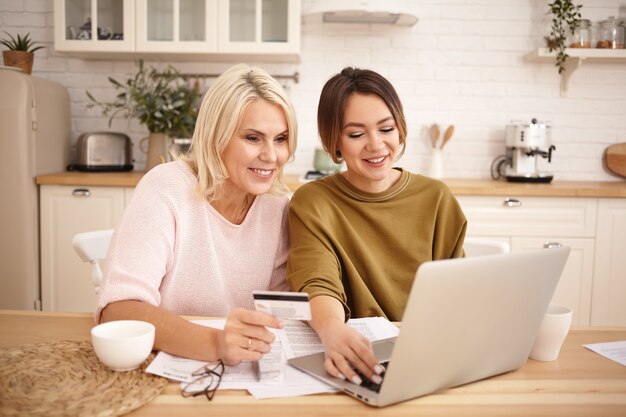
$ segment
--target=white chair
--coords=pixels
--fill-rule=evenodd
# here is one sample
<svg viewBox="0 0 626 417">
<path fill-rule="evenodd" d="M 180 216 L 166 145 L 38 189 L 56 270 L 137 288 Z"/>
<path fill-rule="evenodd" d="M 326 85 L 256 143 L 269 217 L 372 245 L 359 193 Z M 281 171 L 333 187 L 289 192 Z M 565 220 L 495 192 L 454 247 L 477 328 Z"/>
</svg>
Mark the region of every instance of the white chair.
<svg viewBox="0 0 626 417">
<path fill-rule="evenodd" d="M 464 243 L 465 256 L 470 257 L 489 255 L 507 253 L 511 252 L 508 243 L 500 241 L 487 239 L 466 237 Z"/>
<path fill-rule="evenodd" d="M 91 263 L 91 272 L 94 288 L 96 293 L 98 292 L 102 276 L 102 271 L 98 262 L 106 257 L 111 238 L 113 233 L 113 229 L 79 233 L 74 236 L 72 240 L 72 245 L 82 261 Z"/>
</svg>

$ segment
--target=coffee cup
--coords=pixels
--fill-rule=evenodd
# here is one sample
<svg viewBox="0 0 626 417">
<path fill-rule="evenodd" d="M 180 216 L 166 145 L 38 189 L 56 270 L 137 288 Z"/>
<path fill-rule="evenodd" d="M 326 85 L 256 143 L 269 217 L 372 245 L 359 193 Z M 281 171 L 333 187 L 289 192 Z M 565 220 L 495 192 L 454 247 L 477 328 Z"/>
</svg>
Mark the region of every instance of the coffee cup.
<svg viewBox="0 0 626 417">
<path fill-rule="evenodd" d="M 570 329 L 572 318 L 572 310 L 567 307 L 555 304 L 550 304 L 540 327 L 534 344 L 529 356 L 532 359 L 539 361 L 553 361 L 557 359 L 564 341 Z"/>
<path fill-rule="evenodd" d="M 115 371 L 128 371 L 138 368 L 150 354 L 153 348 L 155 333 L 155 326 L 148 322 L 133 320 L 121 320 L 100 324 L 91 329 L 92 344 L 97 357 L 104 364 L 109 368 Z"/>
</svg>

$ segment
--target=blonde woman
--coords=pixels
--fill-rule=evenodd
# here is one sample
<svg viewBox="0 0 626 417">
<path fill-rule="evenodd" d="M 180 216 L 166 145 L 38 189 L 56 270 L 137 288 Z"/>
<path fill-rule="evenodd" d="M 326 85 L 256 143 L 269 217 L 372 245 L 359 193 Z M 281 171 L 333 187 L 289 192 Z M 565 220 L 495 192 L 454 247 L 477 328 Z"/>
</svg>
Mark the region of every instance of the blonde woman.
<svg viewBox="0 0 626 417">
<path fill-rule="evenodd" d="M 284 164 L 293 156 L 296 147 L 297 127 L 293 108 L 281 86 L 262 69 L 239 64 L 229 69 L 217 78 L 205 95 L 199 112 L 189 157 L 152 168 L 140 181 L 113 237 L 105 265 L 95 316 L 97 323 L 125 319 L 145 320 L 156 325 L 155 348 L 175 355 L 208 361 L 221 360 L 228 365 L 257 360 L 269 351 L 274 335 L 265 327 L 278 328 L 283 325 L 277 318 L 253 311 L 252 290 L 286 290 L 285 271 L 288 252 L 287 208 L 288 198 L 281 194 L 282 187 L 278 180 Z M 211 329 L 188 322 L 180 315 L 228 317 L 224 330 Z"/>
</svg>

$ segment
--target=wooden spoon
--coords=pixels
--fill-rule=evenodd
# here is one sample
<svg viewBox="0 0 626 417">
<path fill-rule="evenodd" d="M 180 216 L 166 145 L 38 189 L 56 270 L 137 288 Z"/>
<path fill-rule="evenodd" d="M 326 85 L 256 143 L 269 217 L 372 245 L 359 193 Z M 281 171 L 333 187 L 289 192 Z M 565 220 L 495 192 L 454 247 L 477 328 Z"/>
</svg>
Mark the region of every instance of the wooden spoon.
<svg viewBox="0 0 626 417">
<path fill-rule="evenodd" d="M 433 149 L 437 149 L 437 142 L 439 138 L 440 132 L 439 126 L 437 124 L 433 124 L 430 129 L 431 141 L 431 142 Z"/>
<path fill-rule="evenodd" d="M 442 149 L 451 138 L 454 132 L 454 125 L 449 125 L 444 134 L 443 141 L 441 147 Z"/>
</svg>

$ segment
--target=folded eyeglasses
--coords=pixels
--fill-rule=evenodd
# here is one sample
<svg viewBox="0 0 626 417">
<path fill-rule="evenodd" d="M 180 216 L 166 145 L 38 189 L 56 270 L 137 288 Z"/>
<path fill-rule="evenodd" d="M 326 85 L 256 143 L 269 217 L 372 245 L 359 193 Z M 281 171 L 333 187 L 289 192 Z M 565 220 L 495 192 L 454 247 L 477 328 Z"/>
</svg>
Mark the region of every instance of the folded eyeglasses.
<svg viewBox="0 0 626 417">
<path fill-rule="evenodd" d="M 184 397 L 195 397 L 199 395 L 206 395 L 207 399 L 211 401 L 220 384 L 225 367 L 223 363 L 220 359 L 217 363 L 208 364 L 197 370 L 192 373 L 194 379 L 183 386 L 180 394 Z"/>
</svg>

